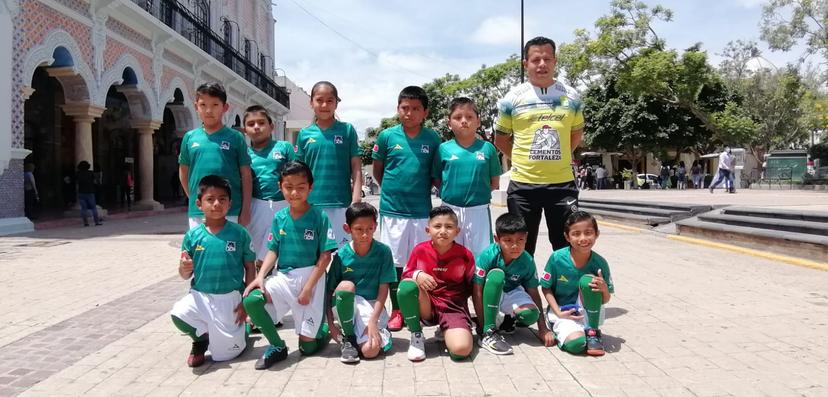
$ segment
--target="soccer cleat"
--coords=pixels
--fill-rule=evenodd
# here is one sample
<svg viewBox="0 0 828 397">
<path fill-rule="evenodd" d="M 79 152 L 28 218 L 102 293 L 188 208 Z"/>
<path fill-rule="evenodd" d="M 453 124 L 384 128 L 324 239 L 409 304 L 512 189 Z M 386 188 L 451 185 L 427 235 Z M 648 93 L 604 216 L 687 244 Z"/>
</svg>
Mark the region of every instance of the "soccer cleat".
<svg viewBox="0 0 828 397">
<path fill-rule="evenodd" d="M 478 340 L 479 346 L 493 354 L 500 355 L 507 355 L 513 353 L 511 346 L 506 342 L 503 336 L 493 329 L 488 329 Z"/>
<path fill-rule="evenodd" d="M 400 310 L 392 310 L 390 318 L 387 324 L 388 330 L 393 332 L 400 331 L 403 326 L 403 318 Z"/>
<path fill-rule="evenodd" d="M 341 341 L 340 348 L 341 352 L 340 361 L 344 363 L 357 363 L 360 361 L 359 352 L 357 348 L 358 345 L 356 341 L 356 337 L 352 335 L 352 336 L 343 337 Z"/>
<path fill-rule="evenodd" d="M 422 332 L 413 332 L 411 335 L 410 345 L 407 354 L 408 359 L 411 361 L 421 361 L 426 358 L 425 347 L 425 339 Z"/>
<path fill-rule="evenodd" d="M 507 335 L 511 335 L 515 333 L 516 328 L 515 323 L 515 318 L 510 315 L 505 315 L 501 324 L 499 328 L 499 333 Z"/>
<path fill-rule="evenodd" d="M 586 335 L 586 351 L 587 355 L 594 356 L 601 356 L 605 354 L 605 351 L 601 339 L 601 332 L 599 329 L 591 328 L 585 331 Z"/>
<path fill-rule="evenodd" d="M 263 370 L 269 368 L 277 362 L 282 361 L 286 359 L 288 355 L 288 350 L 286 346 L 276 346 L 270 345 L 266 350 L 260 359 L 257 360 L 255 364 L 255 369 L 259 370 Z"/>
<path fill-rule="evenodd" d="M 209 340 L 203 340 L 201 341 L 194 341 L 192 344 L 191 351 L 188 357 L 187 361 L 188 367 L 198 367 L 204 364 L 205 360 L 205 354 L 208 349 L 209 344 Z"/>
</svg>

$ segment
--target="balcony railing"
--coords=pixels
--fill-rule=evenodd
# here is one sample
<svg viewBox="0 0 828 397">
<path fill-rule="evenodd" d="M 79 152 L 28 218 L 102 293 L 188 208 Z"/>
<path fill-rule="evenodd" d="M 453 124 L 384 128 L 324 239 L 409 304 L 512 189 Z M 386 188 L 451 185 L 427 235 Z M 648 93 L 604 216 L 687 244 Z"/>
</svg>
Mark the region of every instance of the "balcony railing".
<svg viewBox="0 0 828 397">
<path fill-rule="evenodd" d="M 175 0 L 132 0 L 139 6 L 166 25 L 171 28 L 232 70 L 275 100 L 286 107 L 290 107 L 289 96 L 285 88 L 277 85 L 268 75 L 240 53 L 210 28 L 208 22 L 200 20 L 188 9 Z"/>
</svg>

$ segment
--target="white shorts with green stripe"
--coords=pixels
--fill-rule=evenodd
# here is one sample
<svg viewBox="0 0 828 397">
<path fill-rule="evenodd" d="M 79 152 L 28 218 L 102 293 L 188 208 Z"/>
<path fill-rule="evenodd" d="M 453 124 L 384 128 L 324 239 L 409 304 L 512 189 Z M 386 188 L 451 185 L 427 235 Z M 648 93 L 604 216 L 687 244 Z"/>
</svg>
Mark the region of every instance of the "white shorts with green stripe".
<svg viewBox="0 0 828 397">
<path fill-rule="evenodd" d="M 416 245 L 422 242 L 431 239 L 425 230 L 428 225 L 428 218 L 404 218 L 382 215 L 380 219 L 381 226 L 380 241 L 388 246 L 391 250 L 395 267 L 400 268 L 405 268 L 411 253 Z"/>
<path fill-rule="evenodd" d="M 365 332 L 369 321 L 373 313 L 374 307 L 376 300 L 368 300 L 359 295 L 355 295 L 354 304 L 354 331 L 358 344 L 361 345 L 369 341 L 369 337 Z M 386 330 L 389 317 L 384 307 L 378 319 L 378 328 L 380 336 L 382 340 L 382 351 L 388 351 L 392 346 L 392 338 L 390 332 Z M 334 314 L 337 321 L 341 322 L 335 309 Z"/>
<path fill-rule="evenodd" d="M 236 310 L 241 302 L 241 294 L 237 291 L 224 294 L 212 294 L 191 290 L 188 294 L 174 304 L 170 314 L 174 316 L 195 328 L 197 335 L 208 334 L 209 344 L 208 350 L 214 361 L 223 361 L 230 360 L 238 356 L 246 348 L 245 326 L 236 324 Z"/>
<path fill-rule="evenodd" d="M 322 208 L 327 215 L 337 243 L 337 248 L 339 248 L 351 241 L 351 235 L 345 232 L 343 226 L 346 222 L 346 218 L 345 213 L 347 208 Z"/>
<path fill-rule="evenodd" d="M 454 210 L 458 217 L 459 227 L 460 231 L 455 241 L 469 249 L 476 256 L 493 243 L 491 221 L 491 214 L 488 204 L 470 207 L 461 207 L 452 205 L 447 203 L 442 203 Z"/>
<path fill-rule="evenodd" d="M 298 303 L 298 298 L 315 266 L 293 269 L 287 273 L 283 273 L 277 270 L 265 280 L 264 287 L 272 302 L 266 304 L 265 308 L 275 323 L 280 321 L 288 312 L 292 312 L 296 334 L 314 339 L 324 318 L 325 278 L 324 274 L 319 279 L 314 287 L 312 296 L 308 305 L 302 305 Z"/>
<path fill-rule="evenodd" d="M 250 234 L 253 248 L 255 249 L 256 259 L 263 260 L 268 250 L 268 243 L 267 238 L 271 230 L 274 217 L 277 212 L 288 206 L 286 200 L 275 201 L 253 198 L 251 202 L 251 217 L 250 222 L 247 228 Z"/>
</svg>

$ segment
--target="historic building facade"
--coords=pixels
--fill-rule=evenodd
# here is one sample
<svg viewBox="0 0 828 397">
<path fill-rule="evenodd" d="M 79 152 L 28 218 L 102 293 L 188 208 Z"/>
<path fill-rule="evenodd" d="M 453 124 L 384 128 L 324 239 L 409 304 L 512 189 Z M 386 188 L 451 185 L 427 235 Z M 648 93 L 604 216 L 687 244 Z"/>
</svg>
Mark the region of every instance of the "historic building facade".
<svg viewBox="0 0 828 397">
<path fill-rule="evenodd" d="M 269 108 L 282 128 L 291 103 L 286 89 L 273 81 L 274 18 L 269 0 L 0 0 L 0 53 L 13 55 L 0 60 L 0 234 L 32 230 L 32 223 L 24 217 L 23 164 L 32 164 L 40 196 L 39 211 L 71 210 L 74 200 L 73 171 L 80 160 L 90 162 L 99 181 L 98 204 L 112 210 L 124 206 L 127 174 L 134 180 L 135 208 L 162 209 L 162 203 L 176 200 L 181 196 L 176 183 L 178 143 L 185 132 L 200 125 L 193 108 L 194 90 L 201 82 L 218 81 L 226 87 L 230 107 L 225 123 L 238 126 L 245 106 L 256 103 Z"/>
</svg>

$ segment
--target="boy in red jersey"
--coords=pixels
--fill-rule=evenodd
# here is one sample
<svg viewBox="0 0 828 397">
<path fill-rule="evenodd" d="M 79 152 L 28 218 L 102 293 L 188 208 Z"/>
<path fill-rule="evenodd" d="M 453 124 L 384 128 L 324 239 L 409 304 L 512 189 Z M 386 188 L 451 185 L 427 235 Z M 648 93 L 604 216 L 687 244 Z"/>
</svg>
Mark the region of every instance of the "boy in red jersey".
<svg viewBox="0 0 828 397">
<path fill-rule="evenodd" d="M 438 325 L 445 336 L 445 343 L 451 357 L 455 361 L 464 359 L 470 355 L 473 345 L 473 339 L 470 326 L 471 322 L 467 301 L 471 294 L 475 264 L 473 255 L 469 250 L 454 241 L 459 231 L 457 216 L 450 207 L 441 206 L 431 209 L 426 232 L 431 236 L 431 240 L 416 245 L 412 251 L 402 275 L 403 280 L 399 284 L 398 299 L 404 320 L 412 335 L 407 357 L 412 361 L 420 361 L 426 359 L 421 320 L 427 325 Z"/>
</svg>

